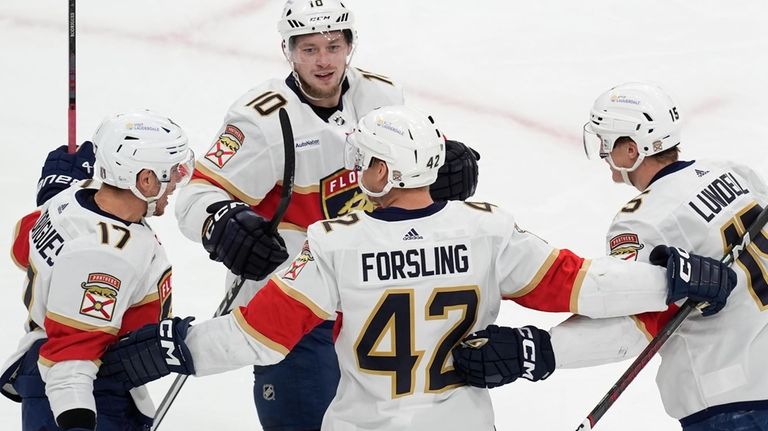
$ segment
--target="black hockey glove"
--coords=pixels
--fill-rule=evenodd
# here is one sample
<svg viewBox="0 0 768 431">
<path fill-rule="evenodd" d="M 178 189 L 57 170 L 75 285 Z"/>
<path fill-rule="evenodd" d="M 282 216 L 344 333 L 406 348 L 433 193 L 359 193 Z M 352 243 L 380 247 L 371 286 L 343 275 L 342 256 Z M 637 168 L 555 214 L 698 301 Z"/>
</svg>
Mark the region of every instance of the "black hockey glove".
<svg viewBox="0 0 768 431">
<path fill-rule="evenodd" d="M 452 350 L 455 371 L 464 377 L 469 385 L 482 388 L 492 388 L 510 383 L 521 377 L 533 381 L 546 379 L 555 370 L 555 359 L 548 332 L 532 326 L 518 328 L 500 327 L 496 325 L 490 325 L 485 329 L 471 334 Z"/>
<path fill-rule="evenodd" d="M 102 357 L 102 364 L 99 371 L 99 377 L 113 379 L 123 383 L 125 389 L 137 387 L 158 379 L 171 373 L 186 374 L 194 374 L 195 370 L 191 354 L 185 342 L 188 330 L 195 317 L 176 318 L 163 320 L 156 324 L 149 324 L 137 330 L 126 335 L 108 349 Z"/>
<path fill-rule="evenodd" d="M 41 176 L 38 183 L 38 190 L 36 200 L 37 206 L 41 205 L 61 191 L 69 187 L 73 182 L 85 179 L 89 179 L 93 177 L 93 166 L 95 162 L 95 157 L 93 145 L 89 140 L 80 145 L 75 153 L 69 155 L 67 146 L 62 146 L 50 152 L 47 157 L 41 171 Z"/>
<path fill-rule="evenodd" d="M 436 181 L 430 187 L 430 193 L 434 201 L 459 200 L 464 200 L 472 196 L 475 192 L 478 180 L 478 166 L 477 162 L 480 158 L 479 153 L 473 149 L 460 142 L 451 140 L 446 140 L 446 159 L 444 164 L 440 167 Z"/>
<path fill-rule="evenodd" d="M 202 242 L 211 259 L 222 263 L 236 275 L 240 275 L 247 279 L 262 280 L 289 258 L 283 238 L 278 233 L 269 231 L 269 221 L 256 214 L 247 204 L 236 201 L 222 201 L 210 205 L 206 211 L 211 214 L 203 226 Z"/>
<path fill-rule="evenodd" d="M 668 287 L 667 303 L 670 304 L 686 297 L 700 303 L 709 303 L 701 310 L 704 316 L 712 315 L 720 311 L 726 304 L 727 298 L 737 283 L 737 274 L 725 264 L 715 259 L 686 252 L 682 249 L 663 245 L 658 245 L 651 251 L 649 259 L 652 264 L 666 267 L 667 271 Z"/>
</svg>

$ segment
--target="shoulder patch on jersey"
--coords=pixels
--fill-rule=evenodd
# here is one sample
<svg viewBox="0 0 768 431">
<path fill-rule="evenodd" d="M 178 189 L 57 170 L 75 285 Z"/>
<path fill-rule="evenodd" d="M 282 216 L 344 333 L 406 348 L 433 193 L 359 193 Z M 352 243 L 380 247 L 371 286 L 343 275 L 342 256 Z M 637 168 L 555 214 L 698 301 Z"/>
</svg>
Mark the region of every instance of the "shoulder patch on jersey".
<svg viewBox="0 0 768 431">
<path fill-rule="evenodd" d="M 87 316 L 97 318 L 102 320 L 111 321 L 116 303 L 117 297 L 121 282 L 118 278 L 106 273 L 90 273 L 87 278 L 86 282 L 81 283 L 81 287 L 85 290 L 81 302 L 80 313 Z"/>
<path fill-rule="evenodd" d="M 358 177 L 357 172 L 342 168 L 325 177 L 320 180 L 320 202 L 324 218 L 329 219 L 347 214 L 355 210 L 372 211 L 374 208 L 373 204 L 361 190 L 357 187 Z"/>
<path fill-rule="evenodd" d="M 312 254 L 307 241 L 305 241 L 301 252 L 298 257 L 296 257 L 284 274 L 280 277 L 289 280 L 296 280 L 296 279 L 307 263 L 314 260 Z"/>
<path fill-rule="evenodd" d="M 223 132 L 212 146 L 206 153 L 205 158 L 216 165 L 218 168 L 222 168 L 238 151 L 242 146 L 244 142 L 244 133 L 234 125 L 228 124 Z"/>
<path fill-rule="evenodd" d="M 611 238 L 609 242 L 610 251 L 610 255 L 625 260 L 637 260 L 638 251 L 644 248 L 644 244 L 640 243 L 638 235 L 634 233 L 621 233 Z"/>
</svg>

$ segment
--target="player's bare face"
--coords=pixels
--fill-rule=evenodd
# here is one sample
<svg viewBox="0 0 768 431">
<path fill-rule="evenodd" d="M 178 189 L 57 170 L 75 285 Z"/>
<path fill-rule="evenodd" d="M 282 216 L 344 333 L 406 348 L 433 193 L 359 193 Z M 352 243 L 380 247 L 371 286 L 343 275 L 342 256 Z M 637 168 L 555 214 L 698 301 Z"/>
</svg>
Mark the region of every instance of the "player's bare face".
<svg viewBox="0 0 768 431">
<path fill-rule="evenodd" d="M 329 33 L 320 33 L 295 37 L 296 41 L 291 53 L 294 68 L 300 80 L 303 91 L 311 97 L 318 100 L 312 101 L 321 106 L 335 106 L 340 96 L 340 85 L 343 78 L 351 48 L 341 31 Z"/>
</svg>

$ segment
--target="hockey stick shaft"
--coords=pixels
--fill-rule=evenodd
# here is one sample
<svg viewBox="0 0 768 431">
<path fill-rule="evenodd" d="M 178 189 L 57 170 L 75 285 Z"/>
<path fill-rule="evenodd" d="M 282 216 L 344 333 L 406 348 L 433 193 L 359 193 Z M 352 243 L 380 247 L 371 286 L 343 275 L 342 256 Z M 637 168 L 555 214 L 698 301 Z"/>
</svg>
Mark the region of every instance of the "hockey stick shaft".
<svg viewBox="0 0 768 431">
<path fill-rule="evenodd" d="M 282 133 L 285 157 L 281 195 L 280 202 L 270 222 L 270 232 L 276 232 L 280 222 L 285 214 L 291 200 L 295 171 L 295 156 L 293 130 L 286 109 L 280 108 L 279 117 Z M 157 409 L 151 431 L 156 431 L 161 423 L 189 376 L 185 375 L 178 375 L 170 387 Z M 233 286 L 219 305 L 214 315 L 216 317 L 227 314 L 245 282 L 245 278 L 237 277 Z"/>
<path fill-rule="evenodd" d="M 673 317 L 651 341 L 591 412 L 576 430 L 581 431 L 592 430 L 596 424 L 635 378 L 678 328 L 691 312 L 699 305 L 689 298 Z M 733 263 L 743 251 L 761 231 L 768 221 L 768 205 L 758 215 L 741 238 L 739 244 L 732 246 L 720 261 L 729 265 Z"/>
<path fill-rule="evenodd" d="M 68 123 L 68 153 L 74 153 L 76 150 L 76 63 L 75 45 L 76 41 L 76 25 L 75 0 L 69 0 L 69 8 L 68 31 L 69 37 L 68 41 L 69 57 L 69 84 Z"/>
</svg>

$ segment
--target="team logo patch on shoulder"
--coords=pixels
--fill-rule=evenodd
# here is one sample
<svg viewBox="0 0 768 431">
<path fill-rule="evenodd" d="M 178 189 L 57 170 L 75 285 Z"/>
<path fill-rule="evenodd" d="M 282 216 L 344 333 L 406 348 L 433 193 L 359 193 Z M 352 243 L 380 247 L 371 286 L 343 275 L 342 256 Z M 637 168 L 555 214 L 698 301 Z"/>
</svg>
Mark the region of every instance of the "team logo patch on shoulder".
<svg viewBox="0 0 768 431">
<path fill-rule="evenodd" d="M 116 303 L 117 297 L 121 282 L 118 278 L 106 273 L 90 273 L 87 278 L 86 282 L 81 283 L 81 287 L 85 290 L 83 296 L 80 309 L 80 314 L 96 318 L 107 321 L 111 321 Z"/>
<path fill-rule="evenodd" d="M 296 279 L 307 263 L 314 260 L 312 255 L 307 241 L 305 241 L 300 254 L 297 258 L 296 257 L 290 266 L 282 276 L 281 278 L 289 280 L 296 280 Z"/>
<path fill-rule="evenodd" d="M 358 173 L 342 168 L 320 180 L 320 202 L 324 218 L 329 219 L 347 214 L 355 210 L 372 211 L 374 207 L 373 204 L 361 190 L 357 187 L 358 177 Z"/>
<path fill-rule="evenodd" d="M 640 243 L 638 235 L 633 233 L 622 233 L 611 238 L 609 242 L 610 251 L 610 255 L 626 260 L 637 260 L 638 251 L 644 248 L 644 244 Z"/>
<path fill-rule="evenodd" d="M 218 168 L 222 168 L 237 152 L 242 147 L 244 140 L 244 134 L 240 129 L 233 125 L 228 124 L 225 128 L 225 130 L 219 137 L 206 154 L 205 158 L 216 165 Z"/>
</svg>

